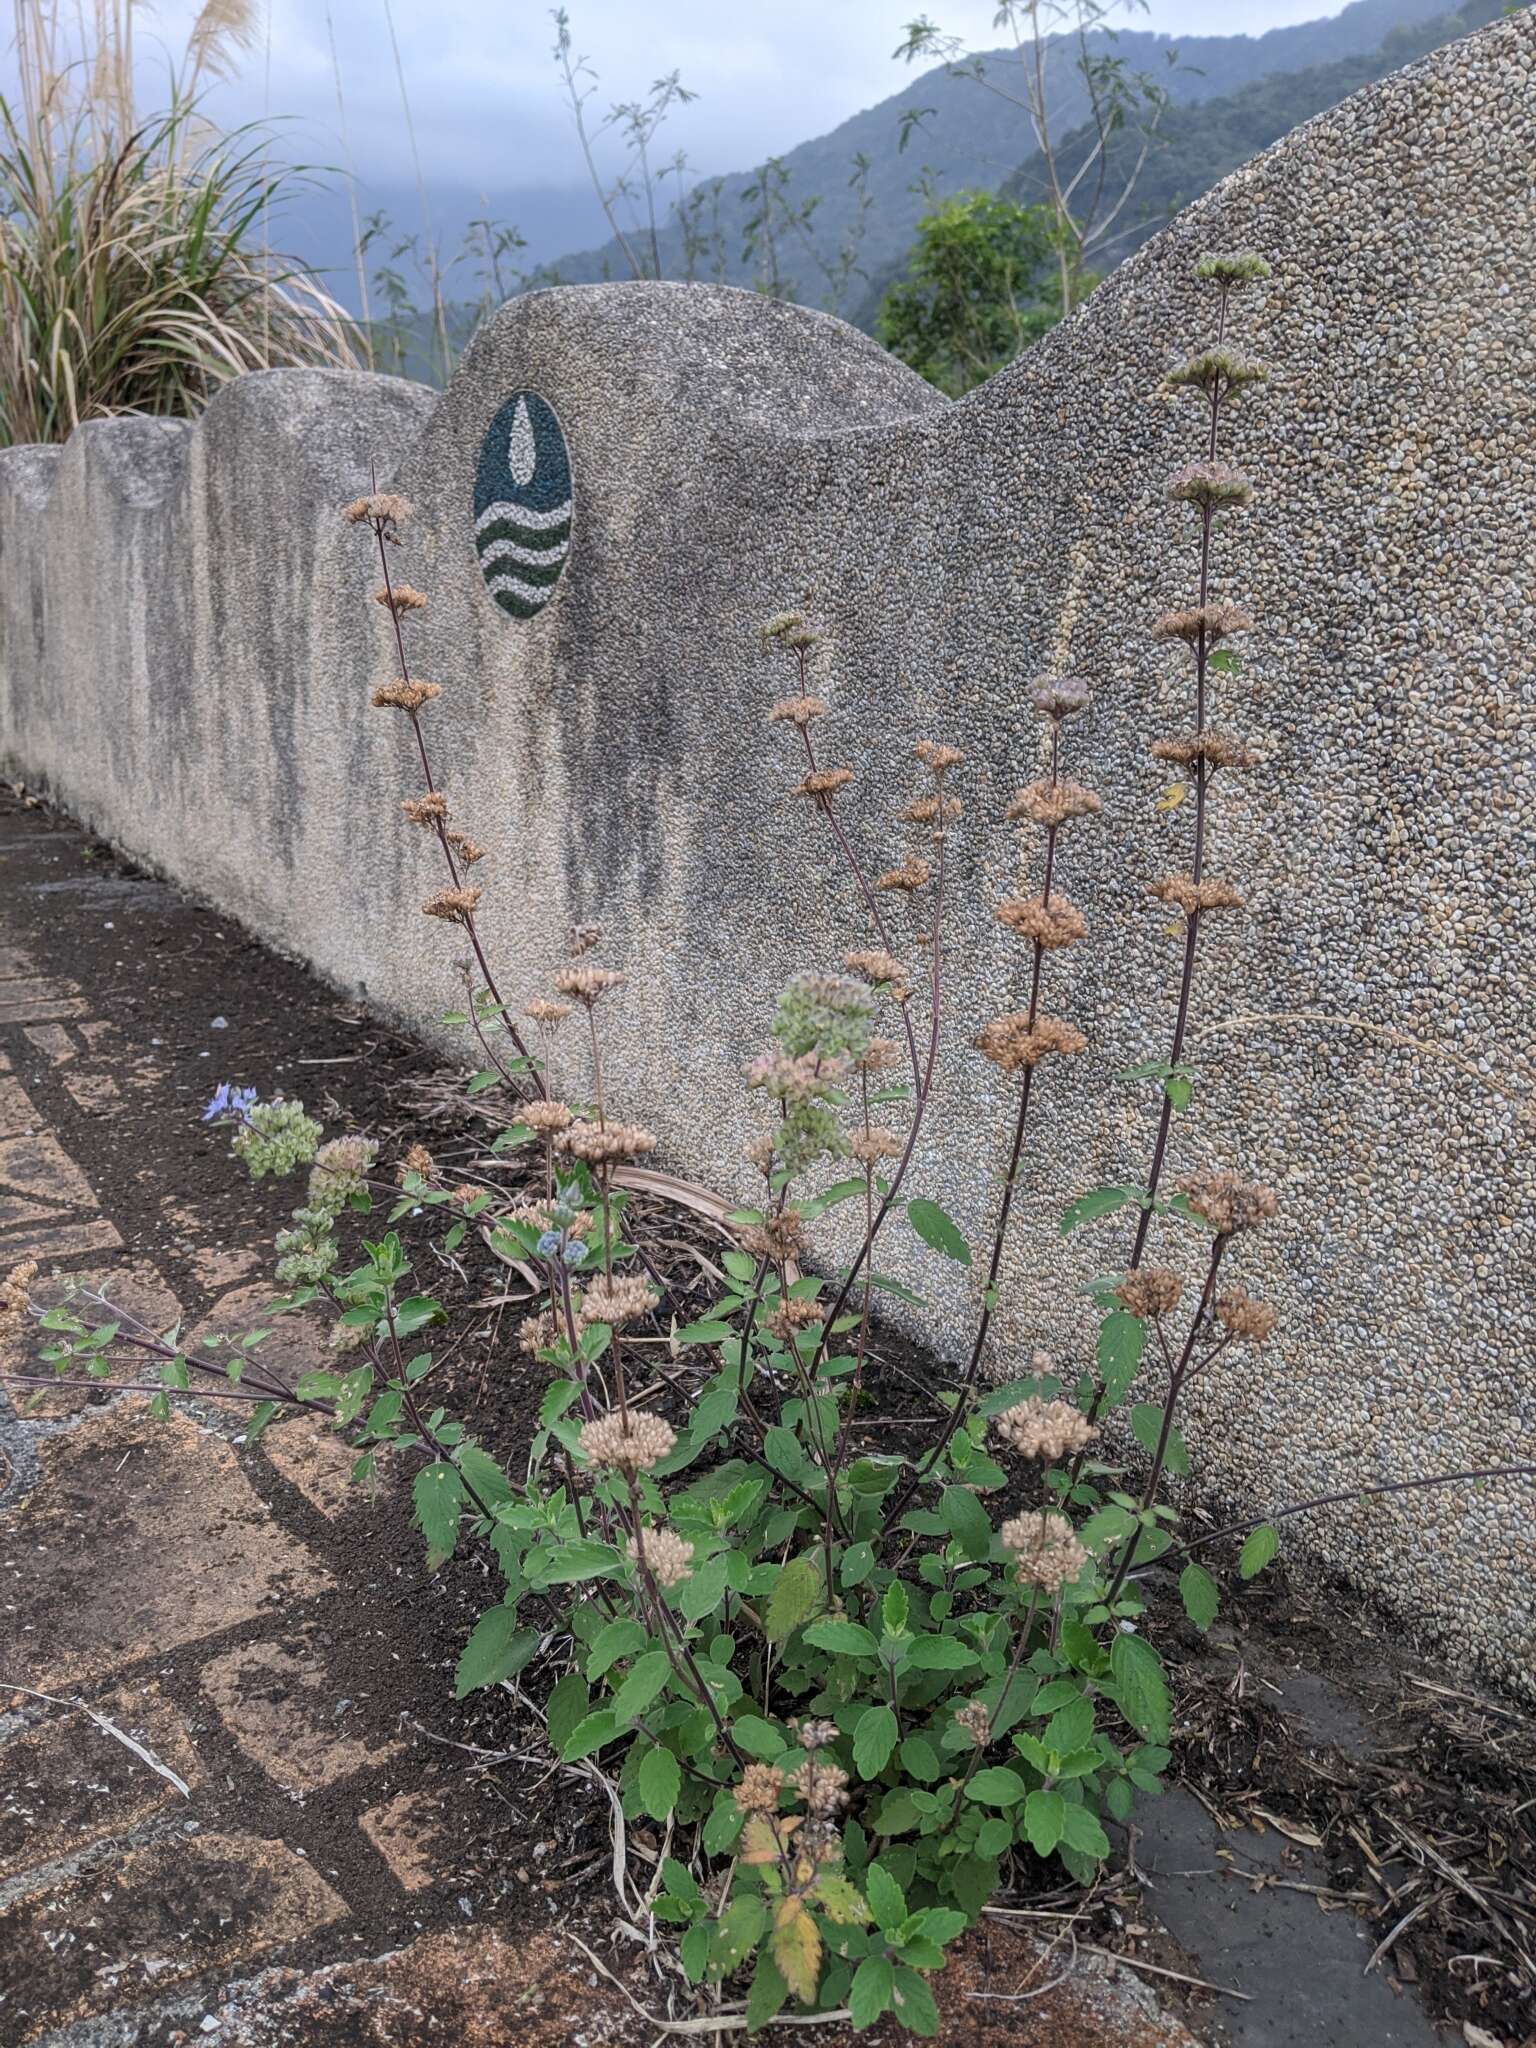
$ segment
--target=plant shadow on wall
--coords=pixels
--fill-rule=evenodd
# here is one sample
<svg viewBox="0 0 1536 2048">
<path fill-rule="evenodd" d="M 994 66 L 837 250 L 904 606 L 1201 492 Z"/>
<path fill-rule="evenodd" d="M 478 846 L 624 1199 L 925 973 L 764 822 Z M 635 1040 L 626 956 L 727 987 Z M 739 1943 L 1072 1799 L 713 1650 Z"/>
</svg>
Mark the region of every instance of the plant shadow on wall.
<svg viewBox="0 0 1536 2048">
<path fill-rule="evenodd" d="M 1207 862 L 1208 816 L 1224 777 L 1253 768 L 1255 751 L 1211 718 L 1242 681 L 1230 644 L 1250 622 L 1216 587 L 1216 537 L 1251 487 L 1218 453 L 1226 409 L 1265 375 L 1227 336 L 1236 296 L 1268 267 L 1242 254 L 1205 259 L 1215 337 L 1170 377 L 1198 408 L 1200 456 L 1170 482 L 1197 550 L 1190 600 L 1153 630 L 1188 655 L 1193 722 L 1151 748 L 1189 777 L 1190 868 L 1148 885 L 1182 920 L 1178 997 L 1164 1053 L 1122 1078 L 1155 1091 L 1144 1180 L 1082 1193 L 1061 1220 L 1065 1232 L 1118 1217 L 1123 1262 L 1084 1286 L 1103 1311 L 1095 1361 L 1079 1371 L 1040 1355 L 1004 1385 L 989 1346 L 1007 1232 L 1040 1094 L 1087 1036 L 1051 1009 L 1054 957 L 1089 934 L 1062 881 L 1101 801 L 1072 777 L 1072 736 L 1091 689 L 1076 676 L 1045 677 L 1029 692 L 1048 742 L 1045 771 L 1009 807 L 1030 876 L 996 913 L 1019 942 L 1019 1008 L 984 1025 L 968 1054 L 992 1062 L 1012 1089 L 1002 1177 L 962 1371 L 892 1417 L 878 1414 L 872 1335 L 881 1239 L 908 1226 L 938 1255 L 971 1266 L 974 1253 L 950 1217 L 907 1184 L 942 1062 L 949 848 L 962 816 L 959 752 L 927 738 L 913 748 L 921 783 L 899 816 L 914 842 L 888 872 L 868 874 L 841 822 L 853 771 L 819 751 L 818 635 L 794 612 L 767 621 L 761 637 L 789 684 L 769 714 L 869 924 L 834 972 L 796 976 L 781 993 L 745 1083 L 763 1105 L 757 1205 L 736 1212 L 720 1296 L 672 1339 L 709 1363 L 687 1384 L 643 1350 L 665 1305 L 635 1203 L 655 1140 L 619 1112 L 602 1024 L 626 977 L 595 959 L 602 934 L 580 928 L 548 992 L 521 1003 L 500 984 L 479 931 L 481 848 L 459 827 L 433 772 L 427 720 L 441 687 L 412 674 L 409 626 L 429 599 L 395 573 L 412 512 L 401 497 L 374 491 L 345 513 L 379 560 L 378 602 L 399 666 L 372 703 L 402 718 L 423 782 L 404 814 L 434 845 L 444 879 L 422 907 L 467 946 L 460 1025 L 479 1047 L 472 1093 L 506 1092 L 511 1120 L 495 1139 L 518 1189 L 450 1182 L 416 1146 L 388 1179 L 367 1136 L 326 1137 L 301 1104 L 223 1085 L 207 1108 L 253 1177 L 308 1171 L 307 1195 L 276 1243 L 283 1308 L 328 1313 L 334 1362 L 290 1384 L 264 1360 L 265 1328 L 189 1348 L 91 1294 L 42 1307 L 33 1268 L 9 1276 L 0 1309 L 41 1321 L 57 1373 L 111 1380 L 125 1358 L 149 1366 L 156 1410 L 204 1387 L 251 1404 L 247 1443 L 281 1410 L 305 1411 L 354 1445 L 359 1482 L 389 1461 L 406 1472 L 431 1565 L 470 1545 L 485 1551 L 505 1590 L 474 1627 L 457 1668 L 458 1693 L 557 1671 L 543 1708 L 551 1754 L 608 1784 L 615 1811 L 663 1825 L 663 1851 L 645 1891 L 621 1878 L 626 1917 L 667 1924 L 705 2015 L 755 2028 L 781 2013 L 839 2012 L 932 2035 L 944 1952 L 1005 1887 L 1093 1879 L 1139 1794 L 1155 1795 L 1170 1755 L 1170 1700 L 1143 1568 L 1173 1568 L 1188 1619 L 1209 1628 L 1219 1587 L 1196 1553 L 1241 1534 L 1238 1575 L 1252 1578 L 1277 1551 L 1279 1513 L 1181 1539 L 1163 1482 L 1189 1465 L 1177 1418 L 1186 1388 L 1267 1338 L 1275 1315 L 1240 1285 L 1245 1244 L 1276 1211 L 1273 1194 L 1237 1173 L 1174 1160 L 1176 1119 L 1196 1084 L 1186 1056 L 1202 933 L 1243 899 Z M 400 1226 L 425 1215 L 448 1264 L 473 1230 L 537 1284 L 515 1368 L 550 1374 L 524 1467 L 447 1410 L 434 1334 L 446 1311 L 415 1278 Z M 851 1262 L 828 1281 L 807 1269 L 809 1226 L 842 1204 L 863 1222 Z M 1145 1449 L 1133 1484 L 1103 1426 L 1142 1384 L 1127 1433 Z"/>
</svg>

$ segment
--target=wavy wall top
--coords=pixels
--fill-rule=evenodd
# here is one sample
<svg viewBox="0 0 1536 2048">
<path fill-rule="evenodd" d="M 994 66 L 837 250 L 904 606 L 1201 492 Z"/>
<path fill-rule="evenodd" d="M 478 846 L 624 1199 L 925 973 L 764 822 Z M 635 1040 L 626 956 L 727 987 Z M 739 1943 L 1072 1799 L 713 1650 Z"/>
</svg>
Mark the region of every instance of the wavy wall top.
<svg viewBox="0 0 1536 2048">
<path fill-rule="evenodd" d="M 915 1180 L 981 1239 L 998 1168 L 1003 1085 L 963 1041 L 1019 998 L 1021 951 L 991 916 L 1019 857 L 999 813 L 1040 756 L 1022 685 L 1064 663 L 1098 685 L 1073 768 L 1105 796 L 1104 817 L 1064 842 L 1061 880 L 1092 926 L 1052 981 L 1052 1005 L 1090 1030 L 1089 1055 L 1049 1074 L 1000 1316 L 1003 1354 L 1083 1344 L 1091 1321 L 1073 1285 L 1126 1255 L 1116 1221 L 1062 1243 L 1053 1219 L 1070 1193 L 1136 1173 L 1148 1149 L 1147 1096 L 1109 1078 L 1162 1045 L 1177 949 L 1144 881 L 1184 862 L 1187 830 L 1144 746 L 1185 717 L 1181 664 L 1149 638 L 1154 615 L 1190 595 L 1193 549 L 1162 485 L 1196 450 L 1192 411 L 1159 393 L 1160 374 L 1204 334 L 1192 259 L 1209 247 L 1260 247 L 1275 269 L 1239 312 L 1273 379 L 1235 414 L 1233 453 L 1261 490 L 1221 546 L 1218 588 L 1256 611 L 1250 652 L 1218 715 L 1263 743 L 1264 768 L 1216 789 L 1213 860 L 1250 898 L 1205 949 L 1193 1049 L 1207 1080 L 1176 1132 L 1175 1168 L 1240 1158 L 1280 1189 L 1284 1215 L 1253 1255 L 1282 1325 L 1258 1362 L 1211 1375 L 1189 1429 L 1202 1470 L 1242 1504 L 1510 1458 L 1533 1437 L 1531 895 L 1532 612 L 1536 573 L 1536 25 L 1527 11 L 1396 75 L 1300 130 L 1188 211 L 1010 371 L 953 405 L 839 322 L 726 289 L 634 284 L 549 291 L 511 302 L 481 332 L 442 398 L 395 380 L 312 371 L 245 377 L 193 427 L 132 419 L 84 427 L 65 448 L 0 454 L 0 752 L 125 845 L 424 1032 L 454 997 L 450 942 L 413 908 L 437 879 L 397 810 L 416 785 L 398 728 L 366 700 L 389 660 L 366 554 L 335 513 L 378 469 L 420 508 L 401 568 L 433 601 L 416 632 L 444 779 L 468 829 L 491 848 L 485 929 L 513 984 L 532 993 L 575 920 L 601 922 L 632 981 L 615 1016 L 618 1086 L 679 1167 L 742 1190 L 750 1113 L 737 1080 L 786 975 L 856 944 L 857 910 L 793 802 L 755 622 L 793 605 L 832 633 L 827 744 L 860 771 L 845 814 L 863 852 L 886 865 L 915 735 L 932 732 L 967 750 L 944 1011 L 956 1050 Z M 1303 1542 L 1511 1676 L 1532 1665 L 1533 1501 L 1507 1483 L 1383 1497 L 1311 1520 Z M 913 1243 L 883 1259 L 928 1295 L 925 1330 L 952 1355 L 975 1311 L 974 1285 Z"/>
</svg>

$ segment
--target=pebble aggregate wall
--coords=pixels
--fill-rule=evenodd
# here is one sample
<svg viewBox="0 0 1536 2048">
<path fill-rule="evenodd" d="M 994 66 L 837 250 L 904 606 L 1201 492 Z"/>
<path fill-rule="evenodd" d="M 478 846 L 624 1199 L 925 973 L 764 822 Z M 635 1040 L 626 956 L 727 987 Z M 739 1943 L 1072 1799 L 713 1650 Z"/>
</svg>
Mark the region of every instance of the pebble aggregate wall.
<svg viewBox="0 0 1536 2048">
<path fill-rule="evenodd" d="M 612 1012 L 612 1072 L 675 1166 L 746 1193 L 740 1146 L 760 1122 L 737 1081 L 789 971 L 837 962 L 863 928 L 813 819 L 789 797 L 793 749 L 762 718 L 782 682 L 755 645 L 756 621 L 794 605 L 828 629 L 826 753 L 859 769 L 840 812 L 867 861 L 897 860 L 913 737 L 932 733 L 966 749 L 945 1005 L 951 1055 L 912 1182 L 984 1239 L 1011 1090 L 966 1044 L 980 1023 L 1022 1002 L 1026 950 L 992 919 L 1020 859 L 1001 809 L 1042 758 L 1023 685 L 1064 664 L 1097 685 L 1069 766 L 1105 796 L 1104 815 L 1065 837 L 1059 880 L 1090 919 L 1090 942 L 1048 962 L 1049 1006 L 1089 1030 L 1089 1053 L 1046 1069 L 998 1327 L 1002 1367 L 1040 1343 L 1079 1357 L 1094 1321 L 1075 1284 L 1126 1259 L 1123 1216 L 1061 1239 L 1054 1218 L 1073 1192 L 1144 1171 L 1153 1098 L 1111 1077 L 1165 1045 L 1180 946 L 1144 883 L 1188 863 L 1188 815 L 1157 807 L 1168 777 L 1145 743 L 1188 724 L 1186 668 L 1147 629 L 1192 590 L 1193 528 L 1162 485 L 1199 447 L 1195 404 L 1160 392 L 1161 373 L 1204 336 L 1209 307 L 1190 266 L 1208 248 L 1258 247 L 1275 273 L 1240 302 L 1238 336 L 1275 366 L 1270 384 L 1237 410 L 1230 451 L 1260 486 L 1221 544 L 1216 585 L 1259 619 L 1217 715 L 1263 743 L 1262 769 L 1216 782 L 1212 860 L 1250 899 L 1206 934 L 1193 1040 L 1202 1093 L 1175 1130 L 1174 1170 L 1242 1162 L 1280 1191 L 1282 1220 L 1242 1247 L 1243 1276 L 1282 1311 L 1274 1342 L 1205 1382 L 1188 1424 L 1199 1468 L 1224 1501 L 1259 1506 L 1330 1487 L 1529 1457 L 1536 1432 L 1531 999 L 1533 605 L 1536 597 L 1536 23 L 1529 10 L 1390 78 L 1291 136 L 1192 209 L 1103 286 L 1082 314 L 965 402 L 951 404 L 837 321 L 718 288 L 634 284 L 549 291 L 510 303 L 480 334 L 443 397 L 385 378 L 311 372 L 245 377 L 194 427 L 133 419 L 85 426 L 66 447 L 0 453 L 0 755 L 129 848 L 425 1033 L 455 997 L 452 931 L 415 913 L 439 876 L 397 807 L 418 785 L 396 715 L 367 708 L 389 657 L 365 548 L 335 517 L 376 465 L 420 509 L 398 566 L 433 602 L 414 631 L 443 782 L 490 858 L 483 928 L 519 993 L 535 993 L 574 920 L 600 921 L 632 982 Z M 1294 1549 L 1351 1575 L 1517 1683 L 1535 1664 L 1536 1498 L 1502 1481 L 1359 1501 L 1289 1525 Z M 474 486 L 486 424 L 521 391 L 546 401 L 568 445 L 575 510 L 555 581 L 509 617 L 476 560 Z M 882 1262 L 927 1295 L 923 1329 L 950 1356 L 964 1349 L 977 1283 L 894 1231 Z M 550 445 L 541 410 L 506 472 Z"/>
</svg>

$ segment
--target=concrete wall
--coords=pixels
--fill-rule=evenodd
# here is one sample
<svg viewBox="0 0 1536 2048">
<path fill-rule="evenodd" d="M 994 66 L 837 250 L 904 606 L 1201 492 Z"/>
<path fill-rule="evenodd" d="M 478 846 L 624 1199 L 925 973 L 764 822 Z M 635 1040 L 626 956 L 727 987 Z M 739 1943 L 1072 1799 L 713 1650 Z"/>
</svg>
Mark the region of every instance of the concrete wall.
<svg viewBox="0 0 1536 2048">
<path fill-rule="evenodd" d="M 492 848 L 483 926 L 515 992 L 534 994 L 574 920 L 600 920 L 633 982 L 612 1012 L 616 1084 L 681 1169 L 745 1191 L 740 1145 L 759 1120 L 737 1081 L 785 975 L 859 942 L 857 906 L 790 787 L 793 751 L 762 717 L 780 682 L 754 643 L 759 618 L 795 605 L 831 631 L 825 748 L 860 771 L 842 812 L 867 860 L 898 858 L 911 738 L 928 732 L 964 746 L 942 1088 L 911 1186 L 944 1202 L 979 1243 L 991 1211 L 1009 1089 L 967 1046 L 980 1022 L 1020 1003 L 1025 952 L 991 917 L 1019 859 L 1002 805 L 1039 768 L 1041 736 L 1021 686 L 1064 663 L 1099 686 L 1070 765 L 1105 796 L 1104 816 L 1067 839 L 1059 878 L 1091 920 L 1090 943 L 1049 962 L 1050 1004 L 1090 1032 L 1089 1054 L 1046 1070 L 999 1323 L 1001 1363 L 1042 1341 L 1078 1356 L 1094 1323 L 1073 1286 L 1127 1256 L 1123 1216 L 1061 1240 L 1054 1218 L 1072 1192 L 1145 1169 L 1153 1099 L 1111 1077 L 1165 1046 L 1179 945 L 1145 880 L 1187 863 L 1188 813 L 1157 809 L 1166 778 L 1145 743 L 1188 722 L 1186 669 L 1147 629 L 1193 588 L 1192 527 L 1164 501 L 1165 477 L 1198 450 L 1195 408 L 1159 392 L 1160 373 L 1204 335 L 1209 308 L 1190 266 L 1208 248 L 1258 246 L 1276 274 L 1240 303 L 1240 336 L 1276 366 L 1270 385 L 1237 412 L 1232 451 L 1261 487 L 1222 545 L 1216 587 L 1257 611 L 1242 680 L 1221 690 L 1220 718 L 1264 742 L 1261 771 L 1217 780 L 1213 864 L 1249 893 L 1250 913 L 1211 923 L 1196 995 L 1200 1101 L 1177 1126 L 1173 1169 L 1242 1162 L 1278 1187 L 1283 1218 L 1242 1252 L 1244 1273 L 1283 1313 L 1262 1361 L 1213 1374 L 1189 1423 L 1203 1476 L 1238 1504 L 1530 1455 L 1535 1417 L 1530 1019 L 1532 592 L 1536 587 L 1536 25 L 1528 11 L 1389 79 L 1288 139 L 1192 209 L 1099 291 L 1082 314 L 965 402 L 950 404 L 835 320 L 715 288 L 636 284 L 551 291 L 510 303 L 481 333 L 443 398 L 392 380 L 311 372 L 248 376 L 192 427 L 128 420 L 84 427 L 65 448 L 0 454 L 0 752 L 105 832 L 424 1033 L 455 996 L 453 933 L 414 909 L 439 876 L 397 807 L 418 785 L 398 717 L 367 706 L 390 661 L 366 549 L 336 514 L 376 468 L 420 508 L 398 566 L 433 602 L 414 634 L 443 779 L 466 827 Z M 1294 1543 L 1514 1677 L 1532 1664 L 1533 1492 L 1504 1482 L 1377 1499 L 1289 1525 Z M 542 394 L 565 425 L 576 513 L 565 574 L 537 617 L 513 621 L 492 602 L 476 560 L 471 497 L 486 423 L 520 389 Z M 881 1260 L 928 1295 L 922 1327 L 945 1353 L 964 1348 L 975 1285 L 895 1231 Z"/>
</svg>

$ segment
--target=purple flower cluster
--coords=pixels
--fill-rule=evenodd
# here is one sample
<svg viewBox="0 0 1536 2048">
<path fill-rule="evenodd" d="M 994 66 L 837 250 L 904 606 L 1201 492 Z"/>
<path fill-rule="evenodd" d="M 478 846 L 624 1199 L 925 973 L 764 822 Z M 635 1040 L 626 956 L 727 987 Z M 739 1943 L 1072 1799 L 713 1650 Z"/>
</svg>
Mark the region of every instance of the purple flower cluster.
<svg viewBox="0 0 1536 2048">
<path fill-rule="evenodd" d="M 243 1120 L 258 1098 L 258 1091 L 254 1088 L 240 1088 L 222 1082 L 203 1112 L 201 1120 L 205 1123 L 230 1116 Z"/>
</svg>

